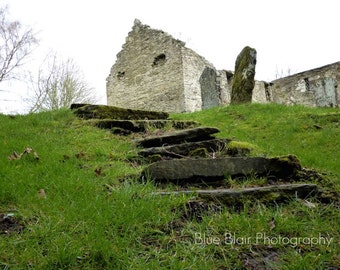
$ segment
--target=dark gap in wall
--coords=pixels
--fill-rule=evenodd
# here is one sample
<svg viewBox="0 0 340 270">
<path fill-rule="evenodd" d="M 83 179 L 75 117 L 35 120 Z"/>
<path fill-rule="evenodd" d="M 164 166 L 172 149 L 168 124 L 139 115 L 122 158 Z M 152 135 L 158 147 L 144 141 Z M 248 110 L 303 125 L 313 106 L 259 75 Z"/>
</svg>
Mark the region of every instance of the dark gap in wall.
<svg viewBox="0 0 340 270">
<path fill-rule="evenodd" d="M 152 65 L 153 66 L 163 65 L 166 61 L 166 56 L 165 54 L 161 54 L 156 57 L 155 58 Z"/>
<path fill-rule="evenodd" d="M 306 90 L 309 91 L 310 91 L 310 83 L 308 78 L 304 78 L 305 86 Z"/>
<path fill-rule="evenodd" d="M 272 100 L 271 93 L 269 87 L 273 85 L 273 83 L 270 83 L 264 82 L 265 91 L 266 99 L 267 102 L 271 102 Z"/>
<path fill-rule="evenodd" d="M 118 72 L 117 77 L 119 79 L 123 79 L 125 76 L 125 71 L 121 72 Z"/>
</svg>

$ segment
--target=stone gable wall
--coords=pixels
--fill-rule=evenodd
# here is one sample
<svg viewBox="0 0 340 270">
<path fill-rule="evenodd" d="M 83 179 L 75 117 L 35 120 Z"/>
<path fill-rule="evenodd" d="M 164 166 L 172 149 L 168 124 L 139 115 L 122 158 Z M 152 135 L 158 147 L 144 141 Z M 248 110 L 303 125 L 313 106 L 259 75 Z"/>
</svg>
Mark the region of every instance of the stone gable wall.
<svg viewBox="0 0 340 270">
<path fill-rule="evenodd" d="M 108 105 L 117 106 L 126 108 L 156 110 L 170 112 L 191 112 L 218 105 L 220 104 L 220 89 L 217 78 L 218 74 L 214 66 L 192 50 L 185 47 L 185 43 L 174 38 L 161 30 L 152 29 L 136 20 L 132 30 L 128 35 L 121 51 L 117 56 L 117 60 L 111 69 L 110 74 L 107 79 L 107 93 Z"/>
<path fill-rule="evenodd" d="M 117 60 L 111 69 L 110 74 L 107 79 L 107 91 L 108 105 L 117 106 L 126 108 L 155 110 L 177 112 L 184 111 L 183 84 L 183 70 L 181 50 L 184 43 L 174 39 L 170 36 L 162 31 L 152 29 L 144 25 L 137 21 L 128 36 L 122 50 L 117 56 Z"/>
</svg>

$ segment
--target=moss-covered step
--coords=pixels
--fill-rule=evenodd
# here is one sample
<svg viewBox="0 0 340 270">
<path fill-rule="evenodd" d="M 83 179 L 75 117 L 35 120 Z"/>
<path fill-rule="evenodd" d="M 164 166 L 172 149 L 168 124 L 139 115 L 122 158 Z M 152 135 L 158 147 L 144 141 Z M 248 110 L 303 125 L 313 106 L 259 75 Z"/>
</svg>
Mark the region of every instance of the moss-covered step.
<svg viewBox="0 0 340 270">
<path fill-rule="evenodd" d="M 296 177 L 302 169 L 300 162 L 294 155 L 270 158 L 260 157 L 226 157 L 222 158 L 182 159 L 163 160 L 151 164 L 144 169 L 142 173 L 142 178 L 149 178 L 156 182 L 172 182 L 177 184 L 181 184 L 181 182 L 191 182 L 205 181 L 203 182 L 215 181 L 223 179 L 227 176 L 246 176 L 250 175 L 257 176 L 266 176 L 275 179 L 288 179 Z"/>
<path fill-rule="evenodd" d="M 163 157 L 176 158 L 180 158 L 188 156 L 202 156 L 200 153 L 206 154 L 220 152 L 224 150 L 226 146 L 232 139 L 213 139 L 209 140 L 194 142 L 188 142 L 180 144 L 171 145 L 160 147 L 153 147 L 144 149 L 138 152 L 138 156 L 147 157 L 154 155 L 159 155 Z"/>
<path fill-rule="evenodd" d="M 142 119 L 143 120 L 147 119 L 151 120 L 160 119 L 168 119 L 169 114 L 165 112 L 161 112 L 140 110 L 128 109 L 118 107 L 102 105 L 80 104 L 72 104 L 71 109 L 77 116 L 86 119 L 104 119 L 127 120 L 138 120 Z"/>
<path fill-rule="evenodd" d="M 117 120 L 105 119 L 103 120 L 92 120 L 93 124 L 99 128 L 108 129 L 119 128 L 133 132 L 144 132 L 152 128 L 162 129 L 167 127 L 171 128 L 180 129 L 184 129 L 196 127 L 200 124 L 194 121 L 169 120 Z"/>
<path fill-rule="evenodd" d="M 200 190 L 189 190 L 166 192 L 158 192 L 154 194 L 161 195 L 179 195 L 183 194 L 192 195 L 196 195 L 196 197 L 209 201 L 215 201 L 215 202 L 230 206 L 235 206 L 243 203 L 247 201 L 258 201 L 262 203 L 277 202 L 281 202 L 292 198 L 296 198 L 305 199 L 309 197 L 314 196 L 318 194 L 318 188 L 316 184 L 293 184 L 273 185 L 261 187 L 253 187 L 238 189 L 222 189 Z"/>
<path fill-rule="evenodd" d="M 158 155 L 159 157 L 168 158 L 205 157 L 210 157 L 214 158 L 221 157 L 244 157 L 252 155 L 260 151 L 256 146 L 246 142 L 232 140 L 232 139 L 225 138 L 223 139 L 216 139 L 194 142 L 188 142 L 180 144 L 171 145 L 159 147 L 153 147 L 144 149 L 138 152 L 138 155 L 142 157 L 147 157 L 154 156 Z"/>
<path fill-rule="evenodd" d="M 169 133 L 165 135 L 159 136 L 155 136 L 147 138 L 137 141 L 137 146 L 145 148 L 156 147 L 160 147 L 166 145 L 171 145 L 183 143 L 188 142 L 194 142 L 207 140 L 214 139 L 214 137 L 210 135 L 220 132 L 219 129 L 212 127 L 199 127 L 195 128 L 187 129 L 181 131 Z"/>
</svg>

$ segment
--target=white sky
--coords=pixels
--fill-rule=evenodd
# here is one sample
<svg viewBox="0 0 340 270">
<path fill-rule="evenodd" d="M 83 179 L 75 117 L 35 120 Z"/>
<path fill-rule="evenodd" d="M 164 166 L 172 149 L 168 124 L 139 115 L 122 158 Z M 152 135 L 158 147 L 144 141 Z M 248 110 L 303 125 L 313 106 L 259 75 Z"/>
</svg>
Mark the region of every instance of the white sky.
<svg viewBox="0 0 340 270">
<path fill-rule="evenodd" d="M 288 69 L 297 72 L 314 68 L 335 62 L 340 61 L 339 12 L 340 1 L 335 0 L 208 0 L 97 0 L 0 0 L 0 5 L 8 4 L 11 17 L 26 25 L 32 26 L 40 40 L 40 45 L 36 50 L 34 55 L 40 62 L 50 48 L 66 58 L 72 58 L 84 72 L 86 80 L 96 91 L 100 103 L 106 104 L 106 79 L 128 33 L 131 29 L 135 18 L 155 29 L 160 29 L 185 42 L 187 47 L 193 49 L 212 63 L 216 68 L 233 70 L 236 58 L 245 45 L 257 49 L 256 79 L 269 81 L 275 79 L 276 71 L 287 73 Z M 24 98 L 27 93 L 21 90 L 16 96 Z M 5 90 L 15 92 L 10 85 Z M 0 92 L 0 101 L 2 96 L 5 92 Z"/>
</svg>

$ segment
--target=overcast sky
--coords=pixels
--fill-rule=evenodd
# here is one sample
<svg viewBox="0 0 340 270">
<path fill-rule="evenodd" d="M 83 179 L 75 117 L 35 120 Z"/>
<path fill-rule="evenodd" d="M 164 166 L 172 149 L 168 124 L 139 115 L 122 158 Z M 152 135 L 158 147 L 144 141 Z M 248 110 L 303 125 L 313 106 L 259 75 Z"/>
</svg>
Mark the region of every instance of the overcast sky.
<svg viewBox="0 0 340 270">
<path fill-rule="evenodd" d="M 231 0 L 142 0 L 78 0 L 0 0 L 1 5 L 8 4 L 11 17 L 26 25 L 32 26 L 40 40 L 40 45 L 36 51 L 34 57 L 41 60 L 50 48 L 66 58 L 72 58 L 81 67 L 88 83 L 95 89 L 100 103 L 106 104 L 106 79 L 116 59 L 116 55 L 121 49 L 127 35 L 131 30 L 135 18 L 155 29 L 160 29 L 185 42 L 187 46 L 203 56 L 217 68 L 233 70 L 236 57 L 245 46 L 251 46 L 257 50 L 256 80 L 274 80 L 277 72 L 287 73 L 288 68 L 295 73 L 339 61 L 340 42 L 339 31 L 339 0 L 333 0 Z M 14 95 L 22 99 L 27 93 L 21 90 Z M 6 90 L 14 93 L 17 89 L 6 86 Z M 0 92 L 0 101 L 2 96 L 4 92 Z"/>
</svg>

